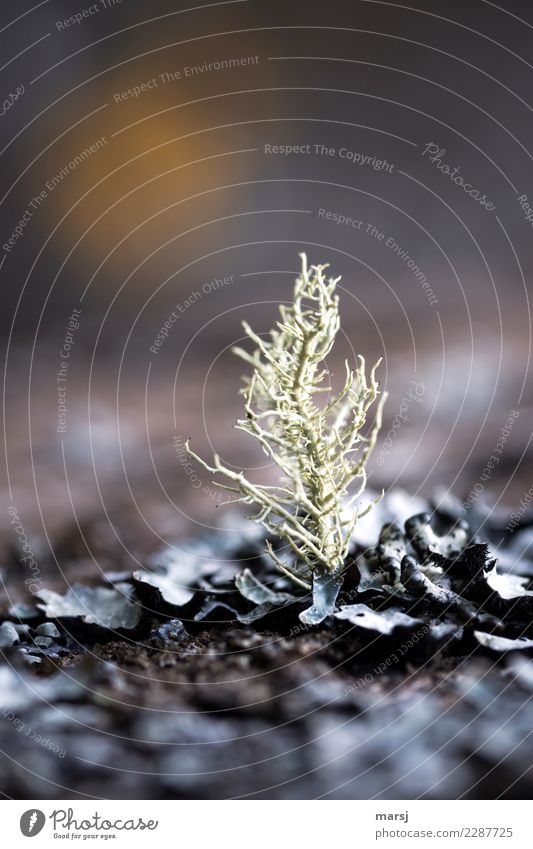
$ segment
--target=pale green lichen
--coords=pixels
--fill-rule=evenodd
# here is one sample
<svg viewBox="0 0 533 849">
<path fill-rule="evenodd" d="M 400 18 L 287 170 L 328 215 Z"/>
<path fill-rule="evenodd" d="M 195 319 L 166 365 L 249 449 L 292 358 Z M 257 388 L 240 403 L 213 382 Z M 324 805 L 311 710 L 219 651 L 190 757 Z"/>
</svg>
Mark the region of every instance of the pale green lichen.
<svg viewBox="0 0 533 849">
<path fill-rule="evenodd" d="M 354 506 L 366 487 L 366 466 L 380 430 L 382 408 L 386 395 L 379 393 L 375 373 L 380 361 L 373 366 L 367 381 L 364 358 L 360 356 L 354 372 L 346 361 L 346 375 L 343 387 L 338 394 L 319 403 L 322 393 L 331 393 L 324 361 L 331 350 L 340 326 L 336 286 L 340 278 L 326 278 L 323 274 L 328 265 L 308 266 L 305 254 L 301 254 L 302 268 L 295 285 L 292 305 L 280 305 L 280 320 L 267 339 L 261 338 L 243 321 L 244 331 L 256 346 L 251 354 L 238 347 L 232 350 L 253 368 L 243 387 L 245 417 L 238 420 L 236 427 L 254 436 L 264 452 L 281 471 L 281 482 L 276 486 L 253 484 L 246 476 L 223 465 L 218 455 L 214 456 L 213 466 L 207 464 L 186 445 L 191 456 L 209 471 L 226 479 L 229 484 L 215 483 L 238 496 L 230 501 L 256 505 L 259 509 L 252 519 L 263 524 L 270 533 L 286 542 L 295 556 L 290 563 L 282 561 L 267 540 L 268 551 L 281 570 L 306 588 L 310 588 L 309 579 L 318 574 L 338 576 L 346 563 L 352 532 L 359 518 L 373 506 L 373 501 L 361 512 Z M 377 400 L 376 413 L 368 433 L 363 435 L 369 409 Z"/>
</svg>

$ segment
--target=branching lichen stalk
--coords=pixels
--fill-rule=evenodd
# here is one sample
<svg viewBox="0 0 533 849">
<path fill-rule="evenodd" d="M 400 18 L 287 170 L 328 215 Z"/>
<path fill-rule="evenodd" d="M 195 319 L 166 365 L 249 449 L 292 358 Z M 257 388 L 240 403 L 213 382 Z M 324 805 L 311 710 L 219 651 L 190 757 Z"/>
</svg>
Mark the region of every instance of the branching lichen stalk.
<svg viewBox="0 0 533 849">
<path fill-rule="evenodd" d="M 269 486 L 251 483 L 244 474 L 227 468 L 216 454 L 212 465 L 207 464 L 186 445 L 190 455 L 207 470 L 226 479 L 227 483 L 214 482 L 238 497 L 230 500 L 255 505 L 258 511 L 251 518 L 262 523 L 269 532 L 285 541 L 294 555 L 289 562 L 283 562 L 267 541 L 267 549 L 281 570 L 306 587 L 315 571 L 341 572 L 347 558 L 351 536 L 358 519 L 374 506 L 372 501 L 362 513 L 354 506 L 366 487 L 366 465 L 377 440 L 386 394 L 380 394 L 375 374 L 380 361 L 372 367 L 367 380 L 364 357 L 360 356 L 354 372 L 346 361 L 346 374 L 343 388 L 332 398 L 325 361 L 331 350 L 340 327 L 337 286 L 339 278 L 325 278 L 326 265 L 308 266 L 305 254 L 301 254 L 302 268 L 295 285 L 292 305 L 280 305 L 280 319 L 266 340 L 259 336 L 243 321 L 244 331 L 255 346 L 251 354 L 237 346 L 233 351 L 253 368 L 243 387 L 245 417 L 238 420 L 236 427 L 252 435 L 260 444 L 263 451 L 281 472 L 279 486 Z M 364 436 L 368 411 L 376 401 L 374 421 Z"/>
</svg>

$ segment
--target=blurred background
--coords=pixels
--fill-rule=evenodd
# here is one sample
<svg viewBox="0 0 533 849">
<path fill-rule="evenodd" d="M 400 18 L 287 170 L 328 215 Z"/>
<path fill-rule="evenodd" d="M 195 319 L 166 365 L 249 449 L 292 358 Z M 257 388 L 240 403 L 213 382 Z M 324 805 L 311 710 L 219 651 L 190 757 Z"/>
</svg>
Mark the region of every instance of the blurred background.
<svg viewBox="0 0 533 849">
<path fill-rule="evenodd" d="M 277 304 L 290 299 L 300 251 L 340 276 L 342 335 L 328 365 L 335 381 L 342 379 L 344 358 L 362 353 L 370 364 L 382 356 L 381 381 L 389 393 L 383 429 L 372 463 L 371 486 L 428 493 L 437 488 L 513 506 L 531 486 L 530 292 L 532 269 L 532 126 L 533 20 L 529 3 L 414 1 L 407 6 L 377 0 L 314 2 L 242 0 L 214 3 L 46 0 L 32 4 L 23 0 L 1 4 L 2 86 L 1 330 L 5 364 L 5 503 L 15 503 L 28 533 L 43 546 L 89 521 L 97 528 L 92 551 L 116 549 L 127 563 L 168 540 L 223 522 L 208 474 L 186 461 L 182 448 L 187 436 L 204 457 L 216 449 L 226 462 L 272 476 L 255 444 L 231 428 L 240 411 L 240 365 L 229 350 L 242 337 L 241 320 L 266 333 L 276 318 Z"/>
</svg>

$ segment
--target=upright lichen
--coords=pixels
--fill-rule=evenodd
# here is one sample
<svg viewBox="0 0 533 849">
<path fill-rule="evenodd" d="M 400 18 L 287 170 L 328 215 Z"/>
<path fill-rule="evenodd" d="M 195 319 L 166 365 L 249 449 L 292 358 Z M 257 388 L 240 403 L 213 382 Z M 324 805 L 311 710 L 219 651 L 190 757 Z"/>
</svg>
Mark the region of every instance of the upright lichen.
<svg viewBox="0 0 533 849">
<path fill-rule="evenodd" d="M 373 366 L 367 381 L 364 358 L 360 355 L 354 372 L 346 361 L 346 374 L 343 388 L 332 398 L 325 361 L 331 350 L 340 327 L 338 296 L 335 291 L 339 280 L 323 276 L 327 265 L 308 266 L 305 254 L 301 254 L 302 268 L 295 284 L 292 304 L 279 306 L 280 319 L 267 338 L 261 338 L 243 321 L 244 331 L 256 347 L 251 353 L 237 347 L 232 350 L 252 367 L 252 374 L 246 377 L 243 389 L 245 415 L 235 426 L 256 438 L 267 457 L 277 465 L 281 474 L 279 484 L 272 486 L 252 483 L 243 473 L 228 469 L 216 454 L 211 467 L 186 446 L 191 456 L 209 471 L 226 479 L 227 483 L 214 482 L 236 496 L 230 500 L 255 505 L 259 511 L 250 518 L 262 523 L 272 535 L 286 542 L 293 556 L 283 561 L 268 539 L 266 543 L 270 555 L 282 571 L 303 586 L 310 589 L 310 579 L 319 576 L 337 579 L 346 563 L 352 532 L 357 521 L 373 506 L 372 502 L 361 512 L 355 506 L 366 486 L 366 465 L 377 439 L 385 393 L 377 402 L 374 420 L 364 436 L 367 413 L 379 394 L 375 373 L 380 361 Z"/>
</svg>

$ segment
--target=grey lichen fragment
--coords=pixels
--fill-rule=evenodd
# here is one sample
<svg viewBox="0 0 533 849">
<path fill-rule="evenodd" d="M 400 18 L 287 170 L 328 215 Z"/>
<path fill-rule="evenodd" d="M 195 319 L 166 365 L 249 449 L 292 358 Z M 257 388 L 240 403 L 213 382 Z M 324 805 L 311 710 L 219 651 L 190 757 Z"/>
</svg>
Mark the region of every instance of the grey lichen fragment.
<svg viewBox="0 0 533 849">
<path fill-rule="evenodd" d="M 242 596 L 255 605 L 250 611 L 243 613 L 239 611 L 234 611 L 236 618 L 243 624 L 250 624 L 264 617 L 276 609 L 294 601 L 298 600 L 298 596 L 290 592 L 274 590 L 258 579 L 249 569 L 245 569 L 242 573 L 236 576 L 235 581 L 236 587 Z"/>
<path fill-rule="evenodd" d="M 479 644 L 492 651 L 499 653 L 514 651 L 522 651 L 528 649 L 533 649 L 533 639 L 529 639 L 525 637 L 520 637 L 512 639 L 489 633 L 479 631 L 475 631 L 474 635 Z"/>
<path fill-rule="evenodd" d="M 60 631 L 54 623 L 50 622 L 45 622 L 36 627 L 35 631 L 37 635 L 54 638 L 60 638 Z"/>
<path fill-rule="evenodd" d="M 188 639 L 188 635 L 182 622 L 178 619 L 173 619 L 168 622 L 161 625 L 151 634 L 151 643 L 156 647 L 162 649 L 171 649 L 182 643 Z"/>
<path fill-rule="evenodd" d="M 194 616 L 194 620 L 199 622 L 206 620 L 216 611 L 218 614 L 217 621 L 221 621 L 221 616 L 223 621 L 231 621 L 237 618 L 238 614 L 236 607 L 220 599 L 220 597 L 213 597 L 207 599 L 202 605 L 200 609 Z"/>
<path fill-rule="evenodd" d="M 9 648 L 20 641 L 20 637 L 13 623 L 9 622 L 3 622 L 0 626 L 0 649 Z"/>
<path fill-rule="evenodd" d="M 380 603 L 399 604 L 404 611 L 412 608 L 429 623 L 431 636 L 438 645 L 444 641 L 470 639 L 475 632 L 477 642 L 486 647 L 497 646 L 499 637 L 512 641 L 523 633 L 530 634 L 533 615 L 533 592 L 528 589 L 529 578 L 500 573 L 488 544 L 472 538 L 465 523 L 454 519 L 422 512 L 405 522 L 405 534 L 392 524 L 384 525 L 378 544 L 366 556 L 361 568 L 363 580 L 359 587 Z M 530 646 L 521 639 L 516 647 L 522 650 Z M 501 650 L 512 650 L 511 646 L 503 642 Z M 477 640 L 477 633 L 488 635 Z"/>
<path fill-rule="evenodd" d="M 301 622 L 307 625 L 317 625 L 333 613 L 339 592 L 342 585 L 342 578 L 324 571 L 322 572 L 315 572 L 313 576 L 312 605 L 301 613 L 299 616 Z"/>
<path fill-rule="evenodd" d="M 21 603 L 16 603 L 9 608 L 8 615 L 23 622 L 39 618 L 40 613 L 37 607 L 33 604 Z"/>
<path fill-rule="evenodd" d="M 406 534 L 418 555 L 423 558 L 430 558 L 434 554 L 439 554 L 448 558 L 458 556 L 468 544 L 471 537 L 467 524 L 463 521 L 457 521 L 454 526 L 444 534 L 440 535 L 436 533 L 431 524 L 431 517 L 429 513 L 423 513 L 409 519 L 405 524 Z"/>
<path fill-rule="evenodd" d="M 436 604 L 444 607 L 456 604 L 458 599 L 457 593 L 446 588 L 440 587 L 431 580 L 424 572 L 421 566 L 413 557 L 407 555 L 402 559 L 401 566 L 401 581 L 404 587 L 418 597 L 426 597 Z"/>
<path fill-rule="evenodd" d="M 387 572 L 389 583 L 394 586 L 400 582 L 401 566 L 402 558 L 407 554 L 407 544 L 405 536 L 399 527 L 394 523 L 386 523 L 381 530 L 378 544 L 373 555 L 369 559 Z"/>
<path fill-rule="evenodd" d="M 43 648 L 47 648 L 51 646 L 54 640 L 50 637 L 44 636 L 36 636 L 34 640 L 35 644 Z"/>
<path fill-rule="evenodd" d="M 235 580 L 236 587 L 245 598 L 257 604 L 261 604 L 268 603 L 272 605 L 278 605 L 283 604 L 295 598 L 294 594 L 283 592 L 276 592 L 262 582 L 252 573 L 250 569 L 245 569 L 242 573 L 237 576 Z"/>
<path fill-rule="evenodd" d="M 183 549 L 175 548 L 166 548 L 150 560 L 148 569 L 137 570 L 133 574 L 133 579 L 136 583 L 149 586 L 159 590 L 164 601 L 175 607 L 183 607 L 191 601 L 203 579 L 213 576 L 221 567 L 221 563 L 213 556 L 213 552 L 207 544 L 198 543 L 197 545 L 185 544 Z"/>
<path fill-rule="evenodd" d="M 462 639 L 464 635 L 464 628 L 458 628 L 454 623 L 440 622 L 430 624 L 430 634 L 435 644 L 441 646 L 442 644 L 449 645 L 454 641 Z"/>
<path fill-rule="evenodd" d="M 385 635 L 391 635 L 396 628 L 411 630 L 423 624 L 423 620 L 409 615 L 395 608 L 390 608 L 376 611 L 364 603 L 344 605 L 334 614 L 337 619 L 347 621 L 357 627 L 376 632 Z"/>
<path fill-rule="evenodd" d="M 254 437 L 264 453 L 280 470 L 280 483 L 272 486 L 252 483 L 242 472 L 227 468 L 216 454 L 212 466 L 206 463 L 186 445 L 190 455 L 208 471 L 225 479 L 227 483 L 214 482 L 231 493 L 230 501 L 254 505 L 258 511 L 251 518 L 262 524 L 274 538 L 281 538 L 303 569 L 280 557 L 270 542 L 266 542 L 268 552 L 280 570 L 306 589 L 310 589 L 316 573 L 339 574 L 345 566 L 353 530 L 359 518 L 372 507 L 372 502 L 360 512 L 356 505 L 366 487 L 366 466 L 379 432 L 384 394 L 378 401 L 379 389 L 375 374 L 378 361 L 367 378 L 364 359 L 360 357 L 354 372 L 347 363 L 344 384 L 339 393 L 322 402 L 322 393 L 330 393 L 325 363 L 340 327 L 336 279 L 324 277 L 326 265 L 310 266 L 302 253 L 302 270 L 296 281 L 292 304 L 280 306 L 280 319 L 267 339 L 258 335 L 244 322 L 245 333 L 256 347 L 251 353 L 240 348 L 233 351 L 253 368 L 243 388 L 245 417 L 238 420 L 237 428 Z M 367 429 L 369 410 L 377 400 L 376 412 L 373 423 Z M 319 600 L 314 609 L 325 607 Z"/>
<path fill-rule="evenodd" d="M 185 586 L 179 583 L 173 578 L 171 574 L 149 572 L 145 570 L 138 570 L 133 573 L 134 580 L 157 589 L 165 601 L 172 606 L 181 607 L 187 604 L 194 596 L 196 592 L 194 588 Z"/>
<path fill-rule="evenodd" d="M 250 611 L 244 613 L 237 611 L 235 615 L 236 619 L 242 624 L 247 625 L 251 625 L 256 622 L 265 617 L 276 609 L 276 606 L 268 602 L 256 606 Z"/>
<path fill-rule="evenodd" d="M 126 584 L 122 584 L 112 589 L 100 587 L 86 587 L 75 584 L 63 596 L 51 590 L 42 590 L 37 594 L 43 603 L 38 605 L 48 617 L 55 619 L 72 618 L 81 618 L 83 622 L 111 629 L 121 629 L 130 630 L 136 627 L 139 622 L 141 614 L 141 607 L 133 600 L 134 588 Z"/>
<path fill-rule="evenodd" d="M 487 584 L 503 598 L 507 600 L 523 596 L 533 597 L 533 591 L 526 589 L 530 581 L 527 577 L 505 573 L 499 573 L 495 568 L 487 575 Z"/>
</svg>

